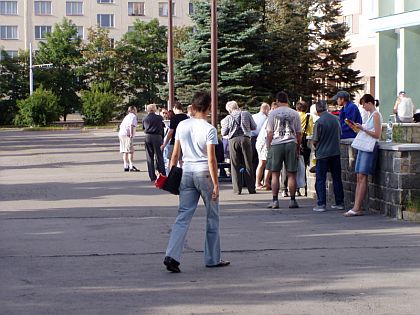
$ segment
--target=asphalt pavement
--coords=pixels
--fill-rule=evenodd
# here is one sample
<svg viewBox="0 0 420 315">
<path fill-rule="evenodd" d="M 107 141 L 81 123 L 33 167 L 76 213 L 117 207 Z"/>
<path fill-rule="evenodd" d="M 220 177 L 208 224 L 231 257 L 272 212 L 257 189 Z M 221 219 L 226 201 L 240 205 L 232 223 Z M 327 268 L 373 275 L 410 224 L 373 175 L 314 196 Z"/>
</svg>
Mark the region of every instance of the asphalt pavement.
<svg viewBox="0 0 420 315">
<path fill-rule="evenodd" d="M 33 131 L 7 130 L 0 132 L 0 315 L 48 314 L 69 315 L 194 314 L 198 315 L 227 314 L 420 314 L 420 225 L 398 221 L 376 214 L 347 218 L 341 215 L 342 211 L 330 210 L 321 214 L 312 211 L 315 200 L 299 196 L 300 209 L 288 209 L 288 200 L 280 197 L 280 210 L 266 209 L 271 192 L 260 192 L 255 195 L 233 195 L 230 183 L 222 183 L 220 201 L 222 258 L 231 261 L 231 267 L 206 269 L 203 260 L 205 212 L 201 203 L 191 224 L 180 266 L 182 274 L 168 273 L 162 263 L 170 231 L 177 212 L 177 197 L 155 188 L 148 179 L 144 151 L 139 145 L 143 138 L 140 133 L 137 138 L 136 166 L 141 169 L 140 173 L 124 173 L 115 130 L 93 130 Z"/>
</svg>

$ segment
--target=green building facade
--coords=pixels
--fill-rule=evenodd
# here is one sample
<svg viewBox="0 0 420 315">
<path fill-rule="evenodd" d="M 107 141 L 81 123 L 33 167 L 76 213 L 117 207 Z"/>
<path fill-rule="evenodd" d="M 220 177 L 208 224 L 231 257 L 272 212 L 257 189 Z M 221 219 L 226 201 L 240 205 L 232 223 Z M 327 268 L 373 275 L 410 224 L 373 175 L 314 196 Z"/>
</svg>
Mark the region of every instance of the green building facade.
<svg viewBox="0 0 420 315">
<path fill-rule="evenodd" d="M 413 101 L 417 108 L 420 108 L 420 0 L 376 0 L 377 17 L 371 19 L 371 26 L 377 33 L 376 56 L 377 54 L 376 77 L 376 95 L 379 99 L 381 103 L 381 111 L 385 120 L 391 115 L 398 92 L 404 90 Z"/>
</svg>

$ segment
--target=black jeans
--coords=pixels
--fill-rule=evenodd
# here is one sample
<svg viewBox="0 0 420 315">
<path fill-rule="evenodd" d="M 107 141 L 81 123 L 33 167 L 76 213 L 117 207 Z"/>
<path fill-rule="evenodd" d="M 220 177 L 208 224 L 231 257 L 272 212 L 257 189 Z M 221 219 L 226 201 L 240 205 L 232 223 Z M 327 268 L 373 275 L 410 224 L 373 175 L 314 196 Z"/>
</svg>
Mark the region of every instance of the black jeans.
<svg viewBox="0 0 420 315">
<path fill-rule="evenodd" d="M 160 147 L 163 142 L 162 136 L 157 134 L 145 134 L 145 145 L 147 164 L 149 177 L 151 181 L 156 180 L 155 159 L 156 161 L 157 169 L 159 173 L 166 175 L 163 157 L 163 153 Z"/>
</svg>

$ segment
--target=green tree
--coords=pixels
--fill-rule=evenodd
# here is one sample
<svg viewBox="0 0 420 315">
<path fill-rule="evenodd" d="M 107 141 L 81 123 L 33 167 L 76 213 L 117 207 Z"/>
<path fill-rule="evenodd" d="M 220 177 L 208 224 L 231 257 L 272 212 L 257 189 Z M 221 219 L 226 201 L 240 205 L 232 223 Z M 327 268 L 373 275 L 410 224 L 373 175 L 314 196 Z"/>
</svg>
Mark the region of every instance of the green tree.
<svg viewBox="0 0 420 315">
<path fill-rule="evenodd" d="M 28 62 L 29 56 L 27 52 L 23 51 L 19 51 L 19 54 L 17 58 L 11 58 L 4 50 L 0 51 L 1 56 L 0 65 L 0 124 L 12 124 L 15 116 L 18 110 L 17 105 L 17 100 L 26 98 L 29 93 L 29 73 Z"/>
<path fill-rule="evenodd" d="M 315 58 L 311 64 L 313 68 L 314 75 L 320 82 L 317 87 L 317 93 L 323 95 L 330 97 L 336 94 L 337 90 L 346 90 L 352 95 L 356 91 L 364 87 L 359 83 L 360 79 L 360 71 L 351 69 L 351 67 L 358 53 L 350 53 L 346 51 L 350 48 L 350 42 L 345 38 L 348 28 L 345 23 L 339 22 L 338 18 L 341 14 L 341 0 L 320 0 L 313 3 L 311 10 L 311 18 L 313 30 L 310 44 L 314 49 L 314 54 Z"/>
<path fill-rule="evenodd" d="M 159 25 L 158 19 L 154 19 L 149 22 L 145 22 L 137 20 L 133 26 L 133 30 L 125 34 L 120 42 L 116 43 L 116 49 L 117 55 L 122 65 L 118 75 L 122 78 L 129 97 L 131 98 L 130 102 L 138 107 L 147 103 L 158 103 L 162 101 L 159 96 L 159 86 L 164 85 L 166 81 L 166 74 L 167 68 L 166 64 L 167 56 L 167 44 L 166 27 Z"/>
<path fill-rule="evenodd" d="M 17 101 L 17 105 L 19 110 L 15 118 L 15 124 L 20 125 L 41 126 L 45 126 L 49 124 L 54 121 L 58 120 L 60 115 L 60 108 L 58 104 L 58 97 L 50 90 L 46 90 L 41 86 L 36 89 L 32 95 L 25 99 Z"/>
<path fill-rule="evenodd" d="M 109 82 L 104 82 L 100 83 L 92 83 L 90 90 L 84 91 L 83 90 L 81 98 L 82 100 L 82 110 L 83 118 L 86 124 L 91 125 L 100 125 L 109 122 L 112 118 L 115 112 L 115 110 L 120 100 L 116 95 L 112 94 L 111 90 L 111 86 Z"/>
<path fill-rule="evenodd" d="M 77 93 L 83 87 L 83 83 L 80 78 L 81 72 L 81 65 L 82 57 L 80 49 L 81 44 L 81 40 L 77 35 L 77 27 L 70 21 L 64 18 L 61 24 L 55 24 L 53 31 L 46 36 L 46 41 L 40 43 L 39 49 L 35 57 L 36 62 L 40 64 L 53 63 L 53 68 L 46 70 L 44 69 L 33 72 L 36 78 L 35 82 L 39 84 L 42 83 L 47 89 L 51 89 L 59 98 L 59 102 L 62 116 L 66 121 L 66 116 L 80 108 L 80 100 Z"/>
<path fill-rule="evenodd" d="M 218 82 L 219 106 L 224 111 L 224 103 L 231 98 L 244 103 L 248 103 L 254 93 L 252 83 L 259 74 L 261 66 L 255 52 L 260 39 L 259 33 L 262 26 L 259 12 L 252 9 L 243 10 L 240 3 L 235 0 L 223 0 L 218 2 L 218 65 L 219 69 Z M 191 35 L 190 40 L 181 46 L 185 56 L 176 62 L 175 75 L 176 95 L 181 102 L 188 103 L 195 91 L 210 88 L 210 7 L 209 2 L 201 1 L 195 4 L 195 12 L 192 18 L 196 31 Z"/>
</svg>

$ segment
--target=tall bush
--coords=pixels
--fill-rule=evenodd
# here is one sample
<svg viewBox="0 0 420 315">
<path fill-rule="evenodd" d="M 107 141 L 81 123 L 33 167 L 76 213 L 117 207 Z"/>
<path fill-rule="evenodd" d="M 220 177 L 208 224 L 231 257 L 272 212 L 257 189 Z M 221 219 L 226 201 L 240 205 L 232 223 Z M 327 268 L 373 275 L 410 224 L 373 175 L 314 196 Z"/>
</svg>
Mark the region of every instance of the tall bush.
<svg viewBox="0 0 420 315">
<path fill-rule="evenodd" d="M 87 90 L 82 92 L 82 110 L 83 118 L 86 124 L 91 125 L 99 125 L 104 124 L 110 121 L 113 117 L 115 110 L 117 106 L 120 101 L 120 99 L 110 91 L 110 85 L 108 81 L 104 83 L 96 84 L 92 84 L 91 90 Z"/>
<path fill-rule="evenodd" d="M 61 110 L 59 106 L 58 98 L 51 90 L 46 90 L 41 86 L 35 90 L 33 94 L 26 99 L 17 101 L 18 113 L 14 121 L 16 125 L 43 126 L 50 124 L 50 123 L 59 119 Z"/>
</svg>

